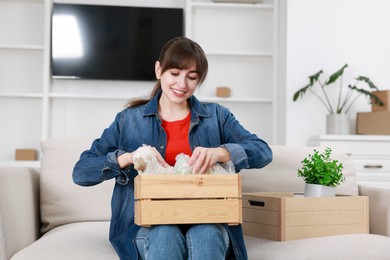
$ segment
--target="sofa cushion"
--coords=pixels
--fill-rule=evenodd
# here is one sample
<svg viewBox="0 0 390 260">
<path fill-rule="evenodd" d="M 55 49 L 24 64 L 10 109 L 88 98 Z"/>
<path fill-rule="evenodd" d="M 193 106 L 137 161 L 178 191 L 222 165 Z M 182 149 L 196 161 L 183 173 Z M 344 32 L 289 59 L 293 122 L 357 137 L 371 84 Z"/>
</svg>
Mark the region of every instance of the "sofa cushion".
<svg viewBox="0 0 390 260">
<path fill-rule="evenodd" d="M 347 235 L 343 235 L 322 237 L 282 242 L 274 241 L 253 237 L 246 236 L 245 241 L 248 253 L 248 259 L 275 260 L 310 260 L 314 259 L 319 260 L 344 260 L 348 259 L 359 260 L 366 260 L 370 259 L 381 260 L 389 259 L 390 251 L 390 241 L 389 237 L 377 235 L 365 234 L 351 234 Z"/>
<path fill-rule="evenodd" d="M 82 221 L 93 221 L 110 220 L 111 212 L 110 207 L 110 203 L 114 182 L 113 180 L 107 181 L 98 185 L 90 187 L 82 187 L 73 183 L 72 176 L 73 167 L 78 160 L 83 151 L 90 148 L 92 140 L 72 138 L 44 140 L 41 144 L 43 156 L 42 159 L 40 185 L 41 194 L 40 198 L 41 202 L 41 209 L 42 233 L 46 232 L 57 226 Z"/>
<path fill-rule="evenodd" d="M 303 167 L 301 161 L 314 151 L 315 148 L 321 152 L 325 149 L 324 148 L 314 147 L 293 147 L 273 145 L 271 148 L 273 152 L 273 161 L 265 167 L 261 169 L 242 170 L 242 188 L 243 192 L 257 192 L 262 191 L 267 192 L 276 191 L 297 192 L 302 193 L 304 190 L 304 182 L 302 178 L 297 176 L 297 170 Z M 345 177 L 345 182 L 340 185 L 336 188 L 336 193 L 342 195 L 358 195 L 358 187 L 356 179 L 356 173 L 353 161 L 349 156 L 344 153 L 333 150 L 330 158 L 337 160 L 343 164 L 343 173 Z"/>
<path fill-rule="evenodd" d="M 50 260 L 54 259 L 59 260 L 80 259 L 109 260 L 111 259 L 120 260 L 114 249 L 111 245 L 108 238 L 109 228 L 109 222 L 105 221 L 100 222 L 88 222 L 68 224 L 52 229 L 35 242 L 17 253 L 11 260 L 26 259 Z"/>
</svg>

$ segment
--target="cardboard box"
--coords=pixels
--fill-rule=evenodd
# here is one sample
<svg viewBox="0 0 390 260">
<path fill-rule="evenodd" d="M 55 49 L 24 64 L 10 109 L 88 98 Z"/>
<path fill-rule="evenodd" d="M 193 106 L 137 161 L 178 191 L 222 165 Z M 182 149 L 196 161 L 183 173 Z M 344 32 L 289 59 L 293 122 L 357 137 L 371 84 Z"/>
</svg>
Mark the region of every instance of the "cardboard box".
<svg viewBox="0 0 390 260">
<path fill-rule="evenodd" d="M 242 223 L 241 182 L 241 176 L 237 174 L 186 175 L 164 175 L 145 174 L 135 177 L 135 224 L 142 226 L 147 226 L 163 224 L 182 224 L 205 223 L 214 223 L 237 224 Z"/>
<path fill-rule="evenodd" d="M 29 160 L 27 161 L 33 160 L 37 160 L 37 151 L 33 149 L 16 149 L 15 152 L 15 160 L 19 161 L 22 160 Z"/>
<path fill-rule="evenodd" d="M 382 111 L 390 111 L 390 106 L 389 108 L 390 100 L 390 90 L 385 90 L 381 91 L 373 91 L 372 93 L 376 95 L 384 102 L 384 106 L 380 106 L 375 104 L 373 100 L 372 101 L 372 106 L 371 104 L 372 110 L 373 112 Z"/>
<path fill-rule="evenodd" d="M 383 135 L 389 135 L 390 133 L 390 111 L 378 111 L 376 112 L 359 112 L 357 113 L 356 130 L 357 134 Z"/>
<path fill-rule="evenodd" d="M 217 87 L 216 90 L 216 96 L 219 97 L 230 97 L 231 95 L 231 91 L 229 87 Z"/>
<path fill-rule="evenodd" d="M 367 196 L 347 196 L 325 197 L 297 197 L 292 193 L 243 193 L 242 198 L 243 202 L 243 230 L 245 235 L 258 237 L 272 240 L 283 241 L 325 236 L 358 233 L 369 233 L 369 208 Z"/>
</svg>

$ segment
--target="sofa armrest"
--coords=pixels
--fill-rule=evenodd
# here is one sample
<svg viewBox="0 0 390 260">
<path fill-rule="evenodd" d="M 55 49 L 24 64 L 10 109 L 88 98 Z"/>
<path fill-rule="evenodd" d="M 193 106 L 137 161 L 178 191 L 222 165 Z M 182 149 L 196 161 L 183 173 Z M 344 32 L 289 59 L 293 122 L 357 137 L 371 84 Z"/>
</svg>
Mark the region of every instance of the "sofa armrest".
<svg viewBox="0 0 390 260">
<path fill-rule="evenodd" d="M 8 259 L 17 252 L 30 244 L 39 238 L 40 233 L 39 200 L 39 174 L 37 170 L 18 167 L 0 167 L 0 259 Z"/>
<path fill-rule="evenodd" d="M 369 196 L 369 211 L 370 233 L 375 234 L 385 235 L 390 237 L 390 188 L 380 187 L 376 187 L 363 185 L 359 185 L 359 195 L 365 196 Z"/>
</svg>

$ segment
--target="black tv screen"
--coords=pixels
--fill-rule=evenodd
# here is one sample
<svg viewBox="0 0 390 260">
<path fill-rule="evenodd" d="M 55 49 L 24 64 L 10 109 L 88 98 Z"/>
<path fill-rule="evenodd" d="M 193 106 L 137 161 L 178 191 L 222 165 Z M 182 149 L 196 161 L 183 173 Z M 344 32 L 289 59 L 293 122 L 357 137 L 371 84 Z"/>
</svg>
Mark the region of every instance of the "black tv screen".
<svg viewBox="0 0 390 260">
<path fill-rule="evenodd" d="M 53 78 L 90 79 L 129 80 L 137 80 L 144 81 L 155 80 L 154 63 L 158 58 L 160 50 L 164 43 L 174 37 L 183 35 L 183 8 L 165 8 L 113 6 L 72 4 L 53 3 L 51 49 L 51 70 Z"/>
</svg>

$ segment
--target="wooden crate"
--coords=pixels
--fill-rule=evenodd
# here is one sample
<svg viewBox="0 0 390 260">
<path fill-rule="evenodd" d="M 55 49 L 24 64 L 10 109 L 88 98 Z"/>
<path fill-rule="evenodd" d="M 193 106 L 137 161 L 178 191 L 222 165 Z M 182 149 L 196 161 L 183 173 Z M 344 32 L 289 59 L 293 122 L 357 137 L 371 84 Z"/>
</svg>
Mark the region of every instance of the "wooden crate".
<svg viewBox="0 0 390 260">
<path fill-rule="evenodd" d="M 258 237 L 272 240 L 283 241 L 333 235 L 360 233 L 369 233 L 369 208 L 368 196 L 347 196 L 325 197 L 312 197 L 294 196 L 294 193 L 258 193 L 243 193 L 242 198 L 243 202 L 243 230 L 245 235 Z"/>
<path fill-rule="evenodd" d="M 205 223 L 214 223 L 237 224 L 242 223 L 241 182 L 241 176 L 237 174 L 188 175 L 161 175 L 146 174 L 135 177 L 135 224 L 142 226 L 146 226 L 164 224 L 182 224 Z"/>
</svg>

